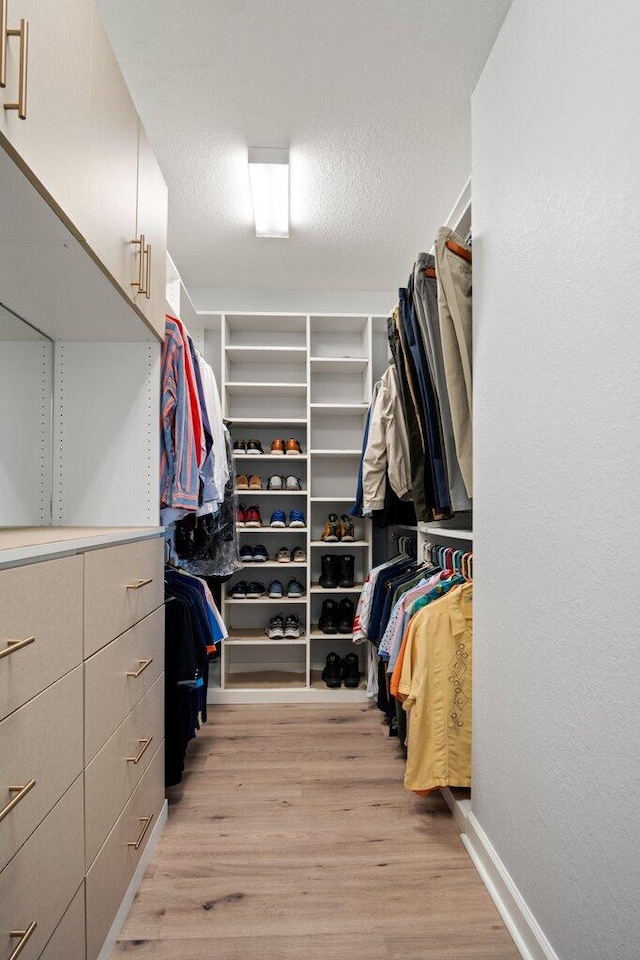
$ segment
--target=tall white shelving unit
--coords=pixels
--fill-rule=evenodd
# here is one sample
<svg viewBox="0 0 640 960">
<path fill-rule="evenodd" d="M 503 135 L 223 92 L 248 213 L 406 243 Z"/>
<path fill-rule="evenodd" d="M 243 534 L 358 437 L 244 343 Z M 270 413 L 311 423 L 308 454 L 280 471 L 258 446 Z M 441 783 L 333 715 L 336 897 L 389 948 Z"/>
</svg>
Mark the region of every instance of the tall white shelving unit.
<svg viewBox="0 0 640 960">
<path fill-rule="evenodd" d="M 372 317 L 363 315 L 227 314 L 206 318 L 205 350 L 219 375 L 223 412 L 234 440 L 260 439 L 265 453 L 235 455 L 236 474 L 260 474 L 265 489 L 238 491 L 239 503 L 260 508 L 263 527 L 238 527 L 240 544 L 265 545 L 270 561 L 244 564 L 223 588 L 222 613 L 231 635 L 223 644 L 218 676 L 211 676 L 208 699 L 215 703 L 335 701 L 361 700 L 366 697 L 367 647 L 353 645 L 350 634 L 326 636 L 317 625 L 324 599 L 350 597 L 356 607 L 360 591 L 372 561 L 371 523 L 354 517 L 356 542 L 327 544 L 320 539 L 327 513 L 345 514 L 354 501 L 364 426 L 372 384 Z M 230 600 L 228 592 L 238 580 L 282 580 L 284 588 L 293 576 L 306 587 L 302 599 Z M 358 652 L 362 677 L 359 689 L 328 689 L 320 677 L 328 652 L 334 650 L 342 656 L 351 651 Z M 327 590 L 318 585 L 322 554 L 354 555 L 355 584 L 352 588 Z M 291 612 L 299 616 L 303 630 L 298 640 L 270 640 L 264 632 L 273 614 Z M 270 528 L 269 519 L 275 509 L 303 509 L 307 528 Z M 279 456 L 268 453 L 273 438 L 298 438 L 303 451 L 301 456 Z M 298 476 L 302 491 L 270 491 L 265 488 L 271 474 Z M 307 561 L 284 564 L 273 559 L 280 546 L 304 548 Z"/>
</svg>

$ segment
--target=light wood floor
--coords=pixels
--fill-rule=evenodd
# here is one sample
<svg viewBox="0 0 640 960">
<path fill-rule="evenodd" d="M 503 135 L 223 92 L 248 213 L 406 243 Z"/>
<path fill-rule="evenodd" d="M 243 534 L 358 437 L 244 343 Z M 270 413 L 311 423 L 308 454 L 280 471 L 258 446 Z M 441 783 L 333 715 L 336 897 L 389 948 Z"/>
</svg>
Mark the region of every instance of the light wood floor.
<svg viewBox="0 0 640 960">
<path fill-rule="evenodd" d="M 517 960 L 519 955 L 459 839 L 457 828 L 439 794 L 418 799 L 402 787 L 403 762 L 397 741 L 389 740 L 379 712 L 370 704 L 214 707 L 209 721 L 190 746 L 184 784 L 172 791 L 168 824 L 145 877 L 113 955 L 166 960 L 360 960 Z"/>
</svg>

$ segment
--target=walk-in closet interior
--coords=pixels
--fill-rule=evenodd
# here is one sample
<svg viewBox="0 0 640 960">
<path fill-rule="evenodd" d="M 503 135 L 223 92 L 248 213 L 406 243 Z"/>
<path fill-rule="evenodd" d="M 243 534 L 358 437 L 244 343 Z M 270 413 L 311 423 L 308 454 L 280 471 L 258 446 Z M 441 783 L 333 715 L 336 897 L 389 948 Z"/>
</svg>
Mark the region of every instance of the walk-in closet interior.
<svg viewBox="0 0 640 960">
<path fill-rule="evenodd" d="M 345 952 L 355 960 L 632 960 L 640 956 L 640 837 L 637 827 L 640 648 L 632 579 L 638 539 L 638 293 L 640 277 L 638 125 L 640 5 L 626 0 L 405 0 L 269 0 L 0 0 L 0 960 L 206 960 L 322 960 Z"/>
</svg>

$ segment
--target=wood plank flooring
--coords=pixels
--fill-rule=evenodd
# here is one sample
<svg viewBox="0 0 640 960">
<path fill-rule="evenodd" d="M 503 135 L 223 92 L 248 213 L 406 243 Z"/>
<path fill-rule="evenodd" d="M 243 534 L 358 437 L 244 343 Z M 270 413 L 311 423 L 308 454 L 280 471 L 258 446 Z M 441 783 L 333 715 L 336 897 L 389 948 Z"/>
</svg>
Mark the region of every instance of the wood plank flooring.
<svg viewBox="0 0 640 960">
<path fill-rule="evenodd" d="M 184 783 L 171 791 L 168 824 L 148 869 L 112 957 L 128 955 L 145 960 L 324 960 L 340 956 L 355 960 L 516 960 L 520 956 L 462 845 L 455 824 L 439 794 L 420 799 L 402 787 L 404 763 L 397 741 L 389 740 L 379 712 L 371 704 L 213 706 L 208 723 L 190 745 Z"/>
</svg>

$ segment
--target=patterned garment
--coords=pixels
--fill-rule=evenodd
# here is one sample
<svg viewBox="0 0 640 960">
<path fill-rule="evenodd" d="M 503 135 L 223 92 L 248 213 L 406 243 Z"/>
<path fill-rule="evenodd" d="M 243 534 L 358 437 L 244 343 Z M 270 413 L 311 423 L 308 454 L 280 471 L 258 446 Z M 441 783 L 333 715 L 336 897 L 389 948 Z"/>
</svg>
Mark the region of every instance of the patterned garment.
<svg viewBox="0 0 640 960">
<path fill-rule="evenodd" d="M 160 499 L 161 507 L 172 507 L 195 511 L 198 507 L 199 491 L 199 462 L 200 442 L 194 424 L 188 375 L 189 352 L 184 340 L 180 323 L 172 318 L 167 318 L 165 339 L 162 348 L 161 371 Z"/>
</svg>

